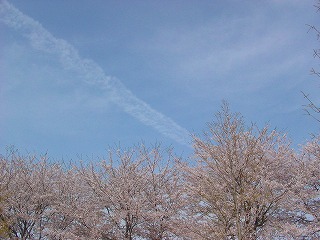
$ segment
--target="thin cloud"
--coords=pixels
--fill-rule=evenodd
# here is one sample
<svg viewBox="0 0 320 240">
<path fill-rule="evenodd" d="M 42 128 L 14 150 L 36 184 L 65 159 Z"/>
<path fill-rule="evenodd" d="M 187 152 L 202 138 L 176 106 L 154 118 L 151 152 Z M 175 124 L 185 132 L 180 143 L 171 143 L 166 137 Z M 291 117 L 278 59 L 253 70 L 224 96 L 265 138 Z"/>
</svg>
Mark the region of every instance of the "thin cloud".
<svg viewBox="0 0 320 240">
<path fill-rule="evenodd" d="M 60 61 L 64 68 L 71 70 L 78 74 L 82 77 L 87 84 L 95 86 L 105 90 L 111 101 L 116 104 L 129 114 L 144 124 L 152 127 L 162 134 L 172 139 L 181 144 L 188 145 L 190 135 L 188 131 L 180 126 L 168 117 L 155 110 L 149 105 L 135 96 L 119 79 L 106 75 L 103 70 L 99 65 L 92 61 L 81 57 L 76 49 L 65 40 L 56 38 L 39 23 L 21 12 L 12 5 L 6 1 L 0 1 L 0 20 L 10 27 L 18 31 L 29 40 L 32 46 L 36 49 L 46 53 L 55 55 L 60 58 Z"/>
</svg>

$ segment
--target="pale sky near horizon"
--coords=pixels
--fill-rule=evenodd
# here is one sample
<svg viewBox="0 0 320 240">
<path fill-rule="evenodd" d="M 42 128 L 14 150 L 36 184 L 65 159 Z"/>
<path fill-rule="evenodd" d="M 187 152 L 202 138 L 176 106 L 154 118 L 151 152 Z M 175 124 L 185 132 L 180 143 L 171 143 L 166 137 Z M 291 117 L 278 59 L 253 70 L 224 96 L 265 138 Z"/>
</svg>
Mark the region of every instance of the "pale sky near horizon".
<svg viewBox="0 0 320 240">
<path fill-rule="evenodd" d="M 201 134 L 220 107 L 223 99 L 228 101 L 232 111 L 241 112 L 247 123 L 256 122 L 260 127 L 267 123 L 272 127 L 288 133 L 295 147 L 309 139 L 311 133 L 319 133 L 319 123 L 304 114 L 303 105 L 307 103 L 300 91 L 308 92 L 316 103 L 320 104 L 320 80 L 310 74 L 310 69 L 319 67 L 319 60 L 313 59 L 313 49 L 320 46 L 314 33 L 308 31 L 307 24 L 320 25 L 320 14 L 313 6 L 317 2 L 312 0 L 274 0 L 256 1 L 224 0 L 183 1 L 109 0 L 54 0 L 30 1 L 16 0 L 0 0 L 0 153 L 4 153 L 7 146 L 13 145 L 22 152 L 47 153 L 54 158 L 75 159 L 81 156 L 104 156 L 108 147 L 120 144 L 126 148 L 144 141 L 147 145 L 161 142 L 164 147 L 172 146 L 178 154 L 187 155 L 192 152 L 190 134 Z"/>
</svg>

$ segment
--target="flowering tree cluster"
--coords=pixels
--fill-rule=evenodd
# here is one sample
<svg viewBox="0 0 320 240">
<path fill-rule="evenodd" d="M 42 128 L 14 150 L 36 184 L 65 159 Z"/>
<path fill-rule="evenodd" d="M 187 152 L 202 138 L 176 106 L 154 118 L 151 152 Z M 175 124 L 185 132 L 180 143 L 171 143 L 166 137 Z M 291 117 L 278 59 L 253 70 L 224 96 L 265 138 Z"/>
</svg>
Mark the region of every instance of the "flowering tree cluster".
<svg viewBox="0 0 320 240">
<path fill-rule="evenodd" d="M 195 157 L 199 160 L 196 167 L 187 168 L 190 198 L 193 198 L 191 210 L 194 216 L 193 231 L 195 235 L 212 239 L 256 239 L 269 233 L 268 229 L 277 229 L 277 221 L 274 221 L 282 205 L 286 202 L 289 190 L 296 178 L 290 170 L 291 160 L 294 156 L 285 138 L 274 131 L 268 132 L 267 127 L 260 130 L 253 126 L 246 129 L 240 115 L 230 113 L 226 104 L 223 111 L 217 114 L 217 121 L 209 125 L 209 130 L 204 139 L 194 138 Z"/>
<path fill-rule="evenodd" d="M 213 123 L 208 123 L 208 129 L 203 136 L 194 136 L 194 155 L 190 159 L 184 160 L 175 157 L 171 151 L 162 151 L 159 144 L 149 149 L 142 145 L 124 150 L 120 148 L 111 149 L 107 158 L 97 163 L 70 165 L 50 163 L 46 155 L 39 157 L 31 155 L 23 156 L 12 150 L 5 156 L 0 156 L 0 239 L 50 239 L 54 240 L 71 239 L 127 240 L 204 239 L 246 240 L 259 239 L 320 239 L 319 215 L 320 211 L 320 137 L 316 137 L 302 147 L 300 152 L 293 151 L 285 135 L 265 127 L 261 129 L 254 125 L 247 127 L 240 114 L 230 112 L 226 103 Z"/>
<path fill-rule="evenodd" d="M 193 239 L 233 239 L 240 240 L 263 239 L 320 239 L 319 219 L 320 205 L 319 199 L 320 169 L 320 138 L 315 138 L 304 146 L 300 154 L 293 151 L 285 134 L 281 134 L 275 131 L 269 131 L 267 127 L 260 129 L 254 125 L 247 128 L 240 114 L 231 113 L 226 103 L 216 117 L 216 121 L 208 124 L 208 131 L 204 133 L 204 137 L 194 136 L 194 146 L 196 166 L 184 166 L 186 192 L 189 203 L 188 209 L 189 223 L 188 229 Z"/>
<path fill-rule="evenodd" d="M 0 182 L 2 197 L 0 219 L 7 224 L 0 239 L 103 239 L 107 240 L 124 239 L 178 239 L 176 226 L 178 225 L 183 195 L 183 187 L 179 171 L 170 151 L 163 153 L 158 145 L 149 150 L 144 145 L 127 150 L 113 149 L 107 160 L 102 160 L 96 165 L 66 167 L 62 165 L 49 163 L 47 157 L 21 156 L 16 152 L 12 152 L 7 156 L 2 156 L 0 160 Z"/>
<path fill-rule="evenodd" d="M 303 239 L 320 239 L 320 136 L 314 138 L 304 146 L 296 167 L 294 169 L 297 180 L 293 188 L 293 193 L 291 197 L 294 204 L 290 211 L 291 215 L 290 221 L 291 227 L 288 226 L 287 230 L 294 236 L 298 235 Z"/>
</svg>

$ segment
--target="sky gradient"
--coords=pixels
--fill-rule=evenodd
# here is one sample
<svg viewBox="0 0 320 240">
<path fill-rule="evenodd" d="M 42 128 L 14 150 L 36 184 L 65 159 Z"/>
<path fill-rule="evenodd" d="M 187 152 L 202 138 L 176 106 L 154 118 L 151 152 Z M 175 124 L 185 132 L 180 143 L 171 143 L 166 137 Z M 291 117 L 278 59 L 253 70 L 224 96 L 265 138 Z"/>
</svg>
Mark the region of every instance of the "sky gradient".
<svg viewBox="0 0 320 240">
<path fill-rule="evenodd" d="M 308 92 L 316 103 L 320 103 L 319 88 L 319 79 L 310 75 L 310 68 L 319 66 L 318 61 L 312 57 L 313 49 L 320 45 L 313 33 L 308 33 L 307 24 L 318 24 L 320 15 L 313 6 L 315 1 L 282 0 L 262 1 L 108 1 L 96 0 L 92 1 L 76 0 L 8 1 L 0 0 L 0 153 L 5 152 L 5 147 L 13 145 L 21 151 L 46 153 L 57 159 L 65 159 L 105 155 L 109 147 L 120 143 L 124 148 L 143 141 L 148 144 L 160 142 L 165 146 L 173 146 L 177 154 L 188 155 L 191 151 L 191 133 L 200 134 L 219 109 L 223 100 L 227 100 L 233 111 L 241 112 L 248 123 L 254 122 L 261 126 L 267 123 L 273 128 L 287 132 L 295 147 L 309 139 L 309 134 L 319 132 L 319 124 L 303 113 L 303 105 L 307 103 L 300 91 Z"/>
</svg>

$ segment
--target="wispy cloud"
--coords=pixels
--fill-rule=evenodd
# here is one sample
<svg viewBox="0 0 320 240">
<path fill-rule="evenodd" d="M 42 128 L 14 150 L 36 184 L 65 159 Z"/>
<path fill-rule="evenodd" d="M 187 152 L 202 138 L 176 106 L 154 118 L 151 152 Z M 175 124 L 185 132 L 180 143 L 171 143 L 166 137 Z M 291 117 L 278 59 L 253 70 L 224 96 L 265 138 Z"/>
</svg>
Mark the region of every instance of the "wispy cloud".
<svg viewBox="0 0 320 240">
<path fill-rule="evenodd" d="M 134 95 L 120 80 L 114 77 L 106 75 L 101 67 L 93 61 L 81 57 L 76 49 L 65 40 L 56 38 L 49 32 L 38 22 L 34 20 L 17 9 L 11 4 L 4 0 L 0 2 L 0 20 L 26 37 L 34 48 L 45 53 L 56 55 L 59 59 L 64 68 L 71 70 L 82 77 L 86 84 L 95 86 L 107 92 L 109 99 L 120 107 L 126 112 L 144 124 L 152 127 L 162 134 L 182 144 L 188 145 L 190 135 L 188 131 L 163 114 L 157 111 Z"/>
</svg>

